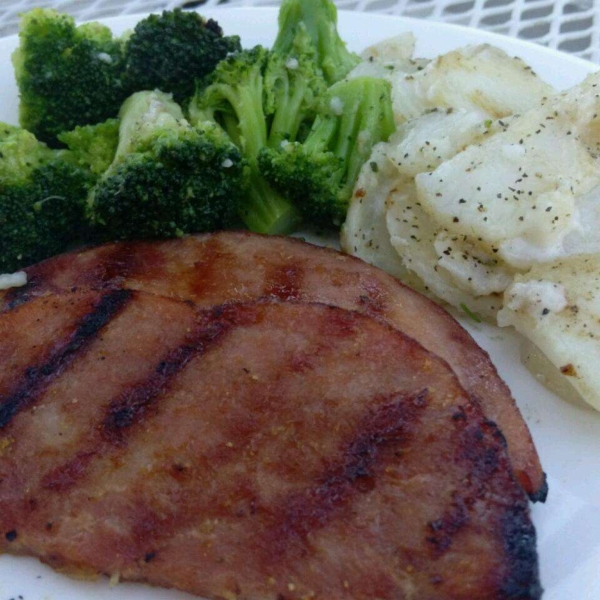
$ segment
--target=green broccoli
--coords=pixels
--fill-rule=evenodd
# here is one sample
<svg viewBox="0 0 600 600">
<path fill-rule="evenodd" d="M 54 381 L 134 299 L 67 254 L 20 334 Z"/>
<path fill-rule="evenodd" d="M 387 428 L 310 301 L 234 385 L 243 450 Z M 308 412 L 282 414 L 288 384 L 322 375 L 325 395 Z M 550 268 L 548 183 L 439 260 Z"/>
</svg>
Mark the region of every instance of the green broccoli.
<svg viewBox="0 0 600 600">
<path fill-rule="evenodd" d="M 292 49 L 299 30 L 305 30 L 310 37 L 316 49 L 319 64 L 329 85 L 341 80 L 360 62 L 359 56 L 348 51 L 337 30 L 337 10 L 332 0 L 283 0 L 279 12 L 279 29 L 277 38 L 273 47 L 274 52 L 282 54 L 289 54 Z"/>
<path fill-rule="evenodd" d="M 238 150 L 220 128 L 211 123 L 200 123 L 196 129 L 184 119 L 181 109 L 168 94 L 157 92 L 138 92 L 127 99 L 121 108 L 118 145 L 111 164 L 91 191 L 88 201 L 88 217 L 101 237 L 109 239 L 126 239 L 176 237 L 189 233 L 214 230 L 235 224 L 240 199 L 245 183 L 245 165 Z"/>
<path fill-rule="evenodd" d="M 35 9 L 22 16 L 20 28 L 20 47 L 12 54 L 16 77 L 20 92 L 19 118 L 21 126 L 35 134 L 37 138 L 53 146 L 57 145 L 57 135 L 78 126 L 102 121 L 117 114 L 120 106 L 129 93 L 123 84 L 124 56 L 124 43 L 120 40 L 115 40 L 108 28 L 97 23 L 90 23 L 77 27 L 71 17 L 51 9 Z"/>
<path fill-rule="evenodd" d="M 264 177 L 278 191 L 295 202 L 308 222 L 320 227 L 340 226 L 345 218 L 347 207 L 361 168 L 368 158 L 374 145 L 387 139 L 395 128 L 392 109 L 390 85 L 387 81 L 368 77 L 361 77 L 339 82 L 331 87 L 324 98 L 323 107 L 304 142 L 284 144 L 280 149 L 264 148 L 259 155 L 259 168 Z"/>
<path fill-rule="evenodd" d="M 10 272 L 61 252 L 70 241 L 78 238 L 83 222 L 85 201 L 91 181 L 90 172 L 77 166 L 68 152 L 52 150 L 37 140 L 33 134 L 22 129 L 0 123 L 0 272 Z"/>
<path fill-rule="evenodd" d="M 224 37 L 223 32 L 217 22 L 211 19 L 206 20 L 197 13 L 177 10 L 165 11 L 160 15 L 151 15 L 137 24 L 126 46 L 126 77 L 129 87 L 133 90 L 148 90 L 159 89 L 173 94 L 176 101 L 181 102 L 191 97 L 195 89 L 195 80 L 208 75 L 227 54 L 241 49 L 239 36 Z"/>
<path fill-rule="evenodd" d="M 74 130 L 59 134 L 58 139 L 72 151 L 71 158 L 84 168 L 88 168 L 93 174 L 98 176 L 106 171 L 114 159 L 119 139 L 119 119 L 108 119 L 107 121 L 94 125 L 77 126 Z"/>
<path fill-rule="evenodd" d="M 251 230 L 262 233 L 275 234 L 288 233 L 297 226 L 299 215 L 292 203 L 274 191 L 260 175 L 257 163 L 258 152 L 268 143 L 268 122 L 265 110 L 265 73 L 268 67 L 271 53 L 262 47 L 258 46 L 252 49 L 233 54 L 221 62 L 192 100 L 189 107 L 190 118 L 193 124 L 209 119 L 222 126 L 234 143 L 238 145 L 250 168 L 250 177 L 248 189 L 240 211 L 241 218 Z"/>
<path fill-rule="evenodd" d="M 278 148 L 283 141 L 295 141 L 306 123 L 311 124 L 316 116 L 318 104 L 328 88 L 323 73 L 318 65 L 315 49 L 307 32 L 301 28 L 294 39 L 288 55 L 273 51 L 269 56 L 265 73 L 265 112 L 270 118 L 268 138 L 268 147 Z"/>
</svg>

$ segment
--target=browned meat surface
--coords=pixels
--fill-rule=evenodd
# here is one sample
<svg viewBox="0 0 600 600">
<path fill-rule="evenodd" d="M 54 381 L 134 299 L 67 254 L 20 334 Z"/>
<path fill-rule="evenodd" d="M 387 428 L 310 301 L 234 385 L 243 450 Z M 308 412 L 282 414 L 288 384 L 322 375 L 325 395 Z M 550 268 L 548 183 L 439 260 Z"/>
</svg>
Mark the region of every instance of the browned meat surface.
<svg viewBox="0 0 600 600">
<path fill-rule="evenodd" d="M 86 569 L 184 590 L 213 599 L 278 600 L 320 599 L 325 600 L 491 600 L 540 598 L 534 533 L 525 496 L 513 476 L 500 433 L 463 390 L 449 367 L 402 333 L 366 315 L 317 304 L 258 302 L 201 310 L 188 303 L 131 290 L 109 289 L 42 296 L 0 315 L 0 355 L 11 359 L 0 371 L 0 551 L 34 555 L 62 569 Z"/>
<path fill-rule="evenodd" d="M 355 258 L 288 238 L 267 238 L 252 234 L 230 232 L 157 243 L 113 244 L 53 258 L 28 269 L 29 286 L 8 293 L 4 300 L 4 308 L 15 305 L 31 296 L 51 290 L 63 290 L 79 287 L 121 286 L 194 301 L 200 306 L 207 307 L 230 301 L 246 301 L 264 296 L 322 302 L 367 313 L 384 319 L 448 362 L 454 370 L 464 388 L 481 402 L 486 415 L 499 425 L 508 442 L 509 455 L 518 480 L 533 500 L 544 500 L 547 492 L 545 478 L 530 433 L 508 388 L 498 375 L 488 355 L 445 310 L 379 270 Z"/>
</svg>

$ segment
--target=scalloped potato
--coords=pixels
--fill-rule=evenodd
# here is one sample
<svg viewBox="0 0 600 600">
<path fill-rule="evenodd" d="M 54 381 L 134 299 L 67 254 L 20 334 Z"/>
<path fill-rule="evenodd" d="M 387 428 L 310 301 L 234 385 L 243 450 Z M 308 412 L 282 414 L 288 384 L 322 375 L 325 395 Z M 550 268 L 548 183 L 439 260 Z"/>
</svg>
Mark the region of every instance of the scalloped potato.
<svg viewBox="0 0 600 600">
<path fill-rule="evenodd" d="M 348 78 L 367 76 L 383 78 L 393 81 L 400 75 L 411 74 L 423 68 L 430 62 L 425 59 L 417 59 L 413 58 L 415 39 L 412 33 L 404 33 L 382 41 L 365 49 L 361 55 L 362 61 L 348 74 Z"/>
<path fill-rule="evenodd" d="M 572 387 L 587 403 L 600 410 L 600 309 L 600 256 L 596 254 L 570 257 L 548 265 L 536 265 L 526 274 L 517 276 L 505 292 L 503 309 L 498 313 L 498 323 L 502 326 L 512 325 L 539 349 L 556 369 L 553 375 L 545 369 L 541 374 L 552 389 L 565 396 L 565 385 Z"/>
<path fill-rule="evenodd" d="M 581 85 L 557 94 L 523 63 L 488 45 L 450 51 L 412 73 L 389 69 L 385 76 L 392 81 L 397 130 L 387 143 L 379 145 L 363 169 L 342 233 L 342 248 L 378 266 L 429 295 L 473 315 L 514 327 L 526 337 L 522 357 L 529 369 L 559 395 L 574 402 L 581 398 L 600 411 L 600 374 L 593 369 L 600 361 L 600 301 L 596 296 L 600 272 L 600 72 L 589 76 Z M 410 40 L 405 38 L 370 54 L 370 69 L 382 69 L 384 59 L 390 61 L 390 49 L 408 65 Z"/>
<path fill-rule="evenodd" d="M 416 176 L 417 193 L 424 209 L 438 225 L 452 235 L 467 239 L 491 259 L 499 259 L 512 269 L 526 269 L 541 261 L 545 262 L 566 254 L 563 244 L 565 236 L 579 227 L 578 198 L 588 193 L 600 184 L 600 171 L 595 150 L 583 134 L 599 120 L 600 104 L 595 87 L 600 81 L 600 75 L 592 75 L 580 86 L 543 102 L 541 106 L 533 109 L 507 123 L 503 130 L 478 144 L 474 144 L 441 165 L 431 173 L 423 173 Z"/>
<path fill-rule="evenodd" d="M 499 118 L 526 110 L 544 97 L 553 93 L 553 88 L 540 79 L 527 64 L 517 58 L 510 57 L 501 49 L 485 44 L 457 49 L 437 57 L 423 69 L 409 76 L 396 78 L 393 89 L 394 108 L 398 118 L 408 120 L 419 116 L 432 109 L 449 109 L 482 110 L 492 118 Z"/>
</svg>

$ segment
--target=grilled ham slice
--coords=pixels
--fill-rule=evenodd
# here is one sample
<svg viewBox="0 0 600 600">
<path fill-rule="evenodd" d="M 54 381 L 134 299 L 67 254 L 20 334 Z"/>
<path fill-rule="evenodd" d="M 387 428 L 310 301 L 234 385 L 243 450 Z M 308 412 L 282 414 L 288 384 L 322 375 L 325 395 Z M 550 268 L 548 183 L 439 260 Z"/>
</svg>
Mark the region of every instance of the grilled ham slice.
<svg viewBox="0 0 600 600">
<path fill-rule="evenodd" d="M 318 304 L 270 301 L 235 304 L 204 310 L 193 304 L 128 289 L 110 289 L 41 295 L 0 316 L 0 551 L 37 556 L 55 567 L 104 573 L 182 590 L 218 600 L 342 600 L 492 600 L 540 598 L 534 535 L 526 496 L 514 478 L 501 433 L 463 389 L 447 364 L 395 329 L 364 314 Z"/>
<path fill-rule="evenodd" d="M 465 389 L 482 404 L 486 416 L 497 423 L 508 441 L 508 451 L 517 479 L 533 500 L 545 500 L 547 490 L 544 474 L 529 431 L 507 386 L 498 375 L 488 355 L 445 310 L 381 271 L 355 258 L 288 238 L 268 238 L 248 233 L 228 232 L 153 243 L 117 243 L 63 255 L 46 261 L 27 269 L 29 284 L 5 294 L 0 300 L 0 310 L 7 310 L 35 296 L 54 290 L 81 288 L 124 287 L 192 301 L 203 308 L 231 301 L 246 301 L 264 297 L 321 302 L 363 312 L 385 320 L 449 363 Z"/>
</svg>

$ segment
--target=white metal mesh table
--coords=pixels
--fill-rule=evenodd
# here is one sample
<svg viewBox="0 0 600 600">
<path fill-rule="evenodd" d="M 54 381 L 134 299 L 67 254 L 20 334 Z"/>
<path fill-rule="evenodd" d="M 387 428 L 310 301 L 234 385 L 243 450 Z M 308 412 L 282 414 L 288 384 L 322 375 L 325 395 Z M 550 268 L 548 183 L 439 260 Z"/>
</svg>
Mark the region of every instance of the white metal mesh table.
<svg viewBox="0 0 600 600">
<path fill-rule="evenodd" d="M 600 63 L 600 0 L 336 0 L 340 8 L 423 18 L 471 26 L 533 41 L 595 61 Z M 188 2 L 179 0 L 0 0 L 0 36 L 16 33 L 19 14 L 35 6 L 51 6 L 74 15 L 79 20 L 88 20 L 117 15 L 158 11 L 165 8 L 214 6 L 226 2 L 230 6 L 270 6 L 278 4 L 278 0 L 208 0 L 204 2 Z"/>
</svg>

